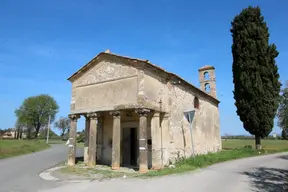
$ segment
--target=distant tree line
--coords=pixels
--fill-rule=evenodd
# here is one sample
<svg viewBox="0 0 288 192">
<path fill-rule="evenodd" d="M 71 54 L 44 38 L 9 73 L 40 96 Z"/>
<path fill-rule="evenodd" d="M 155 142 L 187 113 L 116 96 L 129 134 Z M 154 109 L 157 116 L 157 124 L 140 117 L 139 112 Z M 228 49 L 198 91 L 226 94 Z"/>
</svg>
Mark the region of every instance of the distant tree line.
<svg viewBox="0 0 288 192">
<path fill-rule="evenodd" d="M 249 140 L 255 140 L 255 136 L 239 135 L 224 135 L 226 136 L 221 136 L 221 137 L 223 140 L 228 139 L 234 139 Z M 270 135 L 262 139 L 267 140 L 273 140 L 277 139 L 286 140 L 286 138 L 285 138 L 281 135 L 276 135 L 276 138 Z"/>
<path fill-rule="evenodd" d="M 15 128 L 12 130 L 16 132 L 15 139 L 23 139 L 23 135 L 27 139 L 43 139 L 47 137 L 48 124 L 50 123 L 49 138 L 60 138 L 51 128 L 52 123 L 55 119 L 56 115 L 59 111 L 59 107 L 56 101 L 52 96 L 45 94 L 35 96 L 31 96 L 25 99 L 19 108 L 15 110 L 15 112 L 17 119 L 15 124 Z M 69 132 L 70 121 L 68 117 L 61 117 L 54 123 L 54 127 L 60 130 L 60 136 L 62 139 L 66 139 L 65 137 Z M 8 131 L 9 130 L 2 130 L 0 133 L 1 134 Z M 48 121 L 50 116 L 50 122 Z"/>
</svg>

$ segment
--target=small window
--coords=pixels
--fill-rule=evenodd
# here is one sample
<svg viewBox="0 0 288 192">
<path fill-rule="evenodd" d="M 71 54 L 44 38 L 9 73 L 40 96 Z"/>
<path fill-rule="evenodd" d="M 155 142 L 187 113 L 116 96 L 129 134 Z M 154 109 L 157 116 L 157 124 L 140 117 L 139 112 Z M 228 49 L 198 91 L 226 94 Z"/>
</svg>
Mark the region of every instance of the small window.
<svg viewBox="0 0 288 192">
<path fill-rule="evenodd" d="M 205 85 L 205 91 L 209 93 L 210 91 L 210 85 L 211 84 L 207 83 Z"/>
<path fill-rule="evenodd" d="M 209 80 L 210 78 L 209 77 L 209 73 L 208 72 L 204 72 L 204 78 L 205 80 Z"/>
<path fill-rule="evenodd" d="M 199 100 L 196 96 L 194 99 L 194 107 L 195 109 L 199 109 L 200 107 Z"/>
</svg>

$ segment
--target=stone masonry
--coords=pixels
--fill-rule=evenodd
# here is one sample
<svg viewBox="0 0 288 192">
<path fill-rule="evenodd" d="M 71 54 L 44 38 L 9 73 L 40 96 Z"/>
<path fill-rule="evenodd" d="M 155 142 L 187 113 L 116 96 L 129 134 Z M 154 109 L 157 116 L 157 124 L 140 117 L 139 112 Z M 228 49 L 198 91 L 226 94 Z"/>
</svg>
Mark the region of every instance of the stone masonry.
<svg viewBox="0 0 288 192">
<path fill-rule="evenodd" d="M 77 119 L 81 116 L 85 116 L 86 137 L 84 157 L 85 163 L 92 167 L 98 163 L 111 165 L 112 169 L 118 169 L 122 166 L 135 166 L 139 168 L 139 172 L 146 172 L 150 169 L 160 169 L 181 158 L 189 158 L 194 154 L 204 154 L 210 152 L 216 152 L 222 149 L 221 143 L 219 114 L 216 90 L 215 69 L 211 66 L 205 66 L 199 69 L 199 75 L 200 89 L 192 85 L 183 79 L 152 64 L 147 60 L 142 60 L 116 55 L 107 51 L 99 54 L 68 79 L 72 84 L 71 110 L 70 115 L 72 122 L 71 149 L 69 155 L 69 165 L 75 165 L 74 133 L 77 128 Z M 191 127 L 184 114 L 185 111 L 195 111 Z"/>
</svg>

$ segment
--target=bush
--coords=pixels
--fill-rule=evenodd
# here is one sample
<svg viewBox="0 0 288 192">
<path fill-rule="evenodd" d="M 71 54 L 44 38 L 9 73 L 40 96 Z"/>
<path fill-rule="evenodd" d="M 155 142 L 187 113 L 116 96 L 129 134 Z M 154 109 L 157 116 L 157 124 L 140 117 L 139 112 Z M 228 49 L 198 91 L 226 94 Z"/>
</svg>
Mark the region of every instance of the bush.
<svg viewBox="0 0 288 192">
<path fill-rule="evenodd" d="M 80 132 L 78 137 L 77 138 L 77 142 L 79 143 L 83 143 L 85 140 L 85 133 L 84 132 Z"/>
</svg>

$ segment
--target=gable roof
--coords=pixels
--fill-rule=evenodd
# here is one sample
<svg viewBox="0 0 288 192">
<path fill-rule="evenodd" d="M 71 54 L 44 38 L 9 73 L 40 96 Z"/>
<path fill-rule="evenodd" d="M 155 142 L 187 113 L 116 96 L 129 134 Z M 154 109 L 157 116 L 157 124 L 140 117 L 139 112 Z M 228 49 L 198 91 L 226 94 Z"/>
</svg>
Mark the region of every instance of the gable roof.
<svg viewBox="0 0 288 192">
<path fill-rule="evenodd" d="M 170 77 L 174 77 L 175 79 L 179 79 L 180 81 L 185 83 L 187 85 L 194 91 L 198 93 L 198 94 L 207 98 L 214 102 L 218 105 L 220 102 L 219 100 L 205 92 L 198 88 L 192 84 L 188 82 L 179 76 L 173 73 L 167 71 L 158 66 L 153 64 L 148 60 L 139 59 L 123 56 L 110 53 L 110 51 L 105 51 L 107 52 L 101 52 L 97 55 L 85 65 L 67 79 L 68 80 L 72 82 L 75 79 L 83 72 L 84 72 L 90 68 L 90 66 L 94 64 L 94 61 L 98 60 L 100 57 L 105 56 L 111 56 L 111 57 L 123 59 L 128 61 L 137 62 L 135 63 L 140 62 L 151 67 L 155 68 L 155 69 L 165 73 L 166 74 Z M 203 66 L 206 68 L 207 66 Z M 211 66 L 209 66 L 209 67 L 213 67 Z"/>
</svg>

